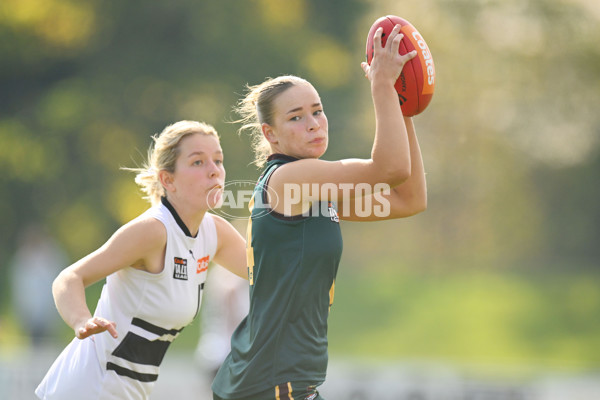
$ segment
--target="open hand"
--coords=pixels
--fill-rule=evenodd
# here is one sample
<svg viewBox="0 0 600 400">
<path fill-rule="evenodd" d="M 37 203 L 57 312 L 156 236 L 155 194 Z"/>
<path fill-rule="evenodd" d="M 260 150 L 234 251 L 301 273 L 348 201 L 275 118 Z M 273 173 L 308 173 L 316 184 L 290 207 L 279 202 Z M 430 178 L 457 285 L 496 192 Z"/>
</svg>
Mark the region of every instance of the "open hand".
<svg viewBox="0 0 600 400">
<path fill-rule="evenodd" d="M 394 85 L 406 63 L 418 54 L 415 50 L 403 55 L 399 55 L 399 47 L 404 35 L 400 33 L 401 25 L 396 25 L 393 29 L 388 38 L 385 46 L 382 45 L 382 40 L 383 28 L 380 27 L 375 31 L 373 45 L 374 43 L 374 56 L 370 66 L 367 62 L 362 62 L 361 65 L 366 77 L 372 82 L 378 80 L 389 81 Z"/>
<path fill-rule="evenodd" d="M 116 323 L 101 317 L 92 317 L 85 322 L 82 326 L 75 327 L 75 333 L 77 338 L 82 339 L 92 335 L 107 331 L 115 338 L 119 337 L 116 330 Z"/>
</svg>

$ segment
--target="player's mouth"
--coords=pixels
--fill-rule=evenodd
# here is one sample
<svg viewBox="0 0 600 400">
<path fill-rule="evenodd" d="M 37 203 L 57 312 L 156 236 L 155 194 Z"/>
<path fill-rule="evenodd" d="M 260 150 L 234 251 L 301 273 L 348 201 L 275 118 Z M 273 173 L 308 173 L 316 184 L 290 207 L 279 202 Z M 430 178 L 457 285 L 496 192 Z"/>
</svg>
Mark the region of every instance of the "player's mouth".
<svg viewBox="0 0 600 400">
<path fill-rule="evenodd" d="M 212 186 L 206 191 L 210 192 L 217 191 L 221 191 L 223 190 L 223 186 L 220 184 L 216 184 Z"/>
</svg>

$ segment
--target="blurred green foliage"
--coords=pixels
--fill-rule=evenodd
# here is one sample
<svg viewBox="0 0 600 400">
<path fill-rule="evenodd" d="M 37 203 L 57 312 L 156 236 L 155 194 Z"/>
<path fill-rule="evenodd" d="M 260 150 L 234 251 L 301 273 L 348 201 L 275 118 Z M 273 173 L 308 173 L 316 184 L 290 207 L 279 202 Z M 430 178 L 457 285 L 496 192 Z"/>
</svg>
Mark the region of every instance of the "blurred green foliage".
<svg viewBox="0 0 600 400">
<path fill-rule="evenodd" d="M 137 1 L 3 0 L 0 6 L 0 165 L 4 173 L 0 177 L 0 315 L 11 315 L 8 267 L 22 227 L 39 222 L 61 243 L 73 261 L 97 248 L 120 226 L 147 208 L 129 173 L 118 168 L 141 164 L 153 133 L 180 119 L 204 120 L 214 125 L 221 134 L 228 179 L 256 179 L 247 138 L 236 136 L 231 109 L 247 84 L 259 84 L 265 77 L 293 73 L 309 79 L 320 92 L 330 124 L 331 144 L 325 159 L 369 156 L 374 124 L 369 88 L 359 65 L 364 58 L 366 33 L 377 16 L 397 14 L 411 21 L 425 37 L 434 56 L 437 72 L 436 92 L 428 110 L 415 118 L 428 174 L 429 210 L 408 220 L 369 224 L 344 223 L 345 250 L 331 326 L 331 352 L 376 357 L 425 357 L 498 362 L 531 363 L 542 361 L 588 366 L 600 366 L 599 296 L 600 220 L 598 173 L 600 166 L 600 46 L 600 6 L 594 0 L 423 0 L 418 2 L 383 0 L 247 0 L 148 2 Z M 92 287 L 91 304 L 100 291 Z"/>
<path fill-rule="evenodd" d="M 457 269 L 431 274 L 411 270 L 382 274 L 360 273 L 341 277 L 338 281 L 335 306 L 332 310 L 330 328 L 330 351 L 334 354 L 370 359 L 453 360 L 468 366 L 493 366 L 511 369 L 515 367 L 579 370 L 594 369 L 600 364 L 600 353 L 596 350 L 600 344 L 600 319 L 593 317 L 600 312 L 600 294 L 596 286 L 600 274 L 588 271 L 576 274 L 565 272 L 550 274 L 538 271 L 525 273 Z"/>
</svg>

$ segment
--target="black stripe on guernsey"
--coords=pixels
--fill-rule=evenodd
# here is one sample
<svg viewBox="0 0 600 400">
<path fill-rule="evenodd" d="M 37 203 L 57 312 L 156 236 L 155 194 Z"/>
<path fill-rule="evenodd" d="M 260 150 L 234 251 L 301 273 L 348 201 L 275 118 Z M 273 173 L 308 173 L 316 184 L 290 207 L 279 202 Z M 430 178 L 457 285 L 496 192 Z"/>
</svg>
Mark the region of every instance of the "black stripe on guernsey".
<svg viewBox="0 0 600 400">
<path fill-rule="evenodd" d="M 204 288 L 205 283 L 200 283 L 202 284 L 198 285 L 198 294 L 197 305 L 197 309 L 193 319 L 195 319 L 198 314 L 200 308 L 202 296 L 202 292 Z"/>
<path fill-rule="evenodd" d="M 129 378 L 143 382 L 153 382 L 157 380 L 158 376 L 157 374 L 153 374 L 139 373 L 126 368 L 121 367 L 111 362 L 107 362 L 107 367 L 106 365 L 107 370 L 111 370 L 115 371 L 119 375 L 129 377 Z"/>
<path fill-rule="evenodd" d="M 131 332 L 128 332 L 122 341 L 112 353 L 114 356 L 139 364 L 158 366 L 159 367 L 168 348 L 171 343 L 170 341 L 156 340 L 151 341 L 143 337 Z"/>
<path fill-rule="evenodd" d="M 174 218 L 178 225 L 185 235 L 189 237 L 193 237 L 189 230 L 180 217 L 174 208 L 167 199 L 164 195 L 161 199 L 162 204 L 168 209 Z"/>
<path fill-rule="evenodd" d="M 166 335 L 171 335 L 175 336 L 183 330 L 183 328 L 177 329 L 172 329 L 168 330 L 150 323 L 139 318 L 134 317 L 132 320 L 132 325 L 142 328 L 147 331 L 155 334 L 159 336 Z"/>
</svg>

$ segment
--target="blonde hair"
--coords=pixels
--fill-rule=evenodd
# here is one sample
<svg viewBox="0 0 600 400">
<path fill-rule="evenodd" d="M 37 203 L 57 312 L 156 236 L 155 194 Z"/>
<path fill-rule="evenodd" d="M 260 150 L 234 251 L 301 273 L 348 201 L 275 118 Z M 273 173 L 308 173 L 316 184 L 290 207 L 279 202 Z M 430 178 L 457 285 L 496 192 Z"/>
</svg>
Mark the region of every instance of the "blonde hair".
<svg viewBox="0 0 600 400">
<path fill-rule="evenodd" d="M 141 168 L 123 168 L 135 172 L 136 172 L 135 182 L 140 186 L 142 191 L 147 195 L 143 198 L 149 200 L 152 205 L 160 203 L 161 197 L 166 195 L 165 190 L 160 181 L 158 175 L 159 171 L 164 170 L 173 173 L 175 170 L 176 162 L 180 152 L 179 144 L 183 138 L 193 134 L 200 134 L 209 136 L 213 136 L 219 140 L 218 134 L 214 127 L 208 124 L 202 122 L 183 120 L 167 126 L 160 134 L 156 134 L 152 136 L 153 142 L 149 148 L 147 161 L 145 161 Z"/>
<path fill-rule="evenodd" d="M 244 124 L 238 129 L 238 134 L 247 131 L 251 139 L 251 144 L 255 154 L 254 164 L 259 167 L 263 167 L 271 151 L 269 143 L 264 137 L 262 131 L 261 126 L 264 122 L 273 126 L 274 106 L 274 101 L 279 95 L 291 87 L 301 84 L 311 84 L 303 78 L 291 75 L 286 75 L 273 78 L 269 78 L 262 83 L 254 86 L 246 85 L 247 92 L 245 97 L 238 102 L 234 109 L 240 116 L 241 118 L 233 122 Z"/>
</svg>

